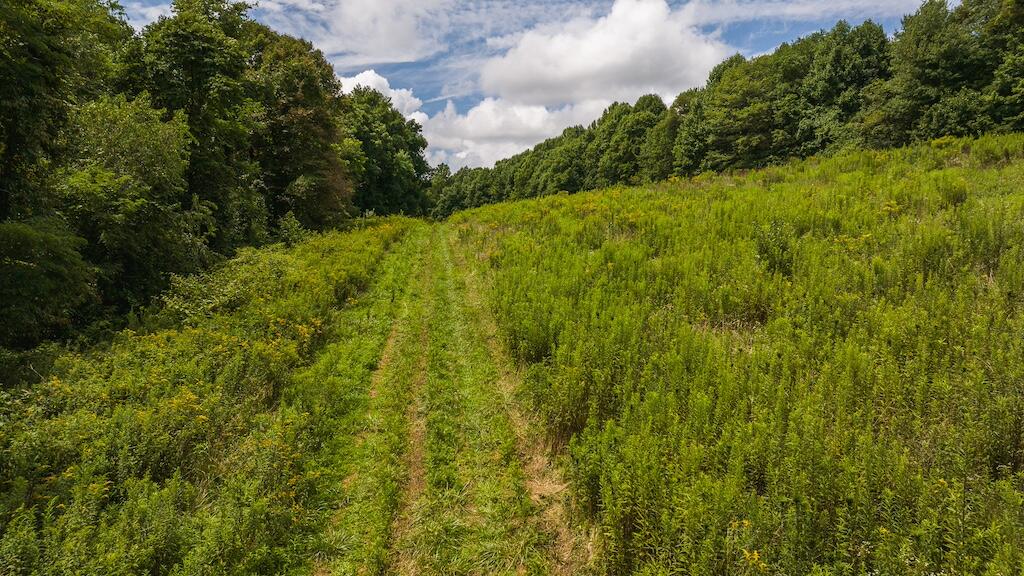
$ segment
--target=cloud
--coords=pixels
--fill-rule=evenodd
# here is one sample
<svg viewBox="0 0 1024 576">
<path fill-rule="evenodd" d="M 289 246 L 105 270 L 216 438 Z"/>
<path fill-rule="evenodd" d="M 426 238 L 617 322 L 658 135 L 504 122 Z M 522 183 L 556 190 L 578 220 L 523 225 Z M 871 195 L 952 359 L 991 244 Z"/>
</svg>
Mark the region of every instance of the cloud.
<svg viewBox="0 0 1024 576">
<path fill-rule="evenodd" d="M 442 52 L 450 56 L 453 50 L 491 38 L 515 33 L 536 24 L 576 15 L 588 14 L 609 0 L 260 0 L 255 13 L 260 20 L 283 32 L 308 39 L 321 49 L 341 72 L 350 72 L 374 65 L 421 61 Z"/>
<path fill-rule="evenodd" d="M 683 6 L 680 11 L 684 17 L 700 25 L 726 24 L 766 19 L 811 21 L 839 17 L 872 17 L 876 18 L 897 17 L 914 12 L 920 5 L 922 0 L 716 0 L 692 0 Z"/>
<path fill-rule="evenodd" d="M 504 54 L 485 63 L 479 77 L 484 91 L 518 102 L 553 105 L 597 99 L 631 100 L 645 93 L 658 93 L 669 99 L 683 89 L 701 84 L 715 65 L 734 51 L 716 37 L 699 32 L 688 10 L 672 10 L 664 0 L 616 0 L 609 13 L 598 19 L 576 19 L 559 28 L 544 28 L 528 31 Z"/>
<path fill-rule="evenodd" d="M 490 165 L 497 160 L 519 152 L 575 124 L 589 124 L 614 100 L 631 102 L 645 93 L 657 93 L 669 102 L 682 90 L 703 84 L 713 66 L 737 51 L 720 37 L 725 26 L 758 20 L 815 21 L 843 17 L 893 17 L 914 11 L 921 0 L 697 0 L 671 4 L 665 0 L 615 0 L 599 6 L 592 3 L 575 11 L 563 10 L 562 16 L 538 20 L 534 25 L 487 36 L 484 44 L 492 55 L 467 62 L 476 66 L 477 89 L 485 99 L 461 114 L 452 104 L 423 123 L 433 161 L 446 161 L 455 167 Z"/>
<path fill-rule="evenodd" d="M 124 3 L 124 8 L 129 24 L 134 28 L 138 30 L 143 28 L 163 16 L 170 16 L 172 12 L 170 3 L 163 4 L 147 5 L 137 1 Z"/>
<path fill-rule="evenodd" d="M 736 50 L 724 38 L 743 42 L 731 33 L 738 24 L 759 21 L 822 23 L 836 18 L 893 17 L 914 11 L 921 0 L 259 0 L 254 16 L 281 32 L 309 39 L 335 66 L 347 91 L 362 83 L 386 94 L 402 114 L 421 123 L 430 144 L 430 158 L 457 166 L 487 165 L 560 133 L 567 125 L 590 123 L 613 101 L 633 101 L 644 93 L 657 93 L 668 101 L 683 89 L 702 84 L 710 68 Z M 129 0 L 125 5 L 131 24 L 139 28 L 170 12 L 169 4 L 151 4 L 165 0 Z M 464 107 L 452 104 L 428 117 L 423 104 L 453 99 L 470 103 Z M 396 78 L 405 89 L 390 85 Z"/>
<path fill-rule="evenodd" d="M 540 141 L 559 134 L 568 126 L 588 123 L 597 118 L 610 103 L 605 100 L 586 101 L 554 108 L 512 102 L 499 98 L 486 98 L 463 114 L 459 113 L 454 103 L 449 101 L 446 108 L 423 122 L 424 133 L 430 144 L 430 159 L 432 163 L 445 162 L 455 168 L 467 166 L 488 166 L 499 160 L 523 151 Z"/>
<path fill-rule="evenodd" d="M 432 162 L 446 161 L 455 167 L 487 165 L 528 148 L 574 124 L 589 124 L 613 101 L 632 101 L 646 93 L 658 93 L 668 102 L 683 90 L 703 83 L 712 67 L 737 50 L 725 40 L 734 25 L 755 21 L 818 22 L 839 18 L 892 17 L 915 11 L 921 0 L 416 0 L 262 0 L 256 16 L 281 31 L 310 39 L 337 67 L 346 90 L 363 83 L 389 96 L 398 110 L 423 124 Z M 416 62 L 414 66 L 390 67 L 408 88 L 396 88 L 372 66 Z M 454 99 L 480 101 L 463 109 L 451 102 L 431 117 L 423 109 L 424 103 Z"/>
<path fill-rule="evenodd" d="M 433 162 L 445 161 L 454 167 L 491 165 L 496 161 L 522 151 L 547 138 L 560 134 L 568 126 L 593 122 L 613 100 L 632 101 L 646 93 L 657 93 L 669 100 L 684 89 L 703 83 L 712 67 L 734 51 L 712 35 L 700 32 L 684 11 L 672 9 L 665 0 L 617 0 L 602 14 L 576 12 L 566 21 L 540 23 L 528 29 L 488 39 L 488 46 L 498 52 L 479 63 L 479 88 L 487 97 L 461 114 L 452 102 L 442 111 L 422 122 Z"/>
<path fill-rule="evenodd" d="M 342 92 L 348 93 L 358 86 L 365 86 L 374 89 L 390 98 L 395 108 L 406 117 L 421 119 L 425 119 L 425 115 L 419 112 L 423 103 L 419 98 L 415 97 L 411 89 L 398 89 L 392 88 L 389 81 L 374 70 L 370 69 L 351 77 L 338 77 L 342 84 Z"/>
<path fill-rule="evenodd" d="M 371 69 L 349 77 L 340 77 L 343 92 L 347 93 L 360 85 L 375 89 L 391 99 L 393 104 L 404 116 L 419 122 L 430 145 L 428 155 L 432 165 L 445 162 L 454 167 L 491 165 L 498 160 L 523 151 L 540 141 L 558 134 L 567 126 L 588 123 L 600 115 L 611 101 L 593 100 L 555 108 L 511 102 L 500 98 L 486 98 L 462 114 L 458 111 L 453 101 L 448 101 L 445 109 L 430 117 L 421 110 L 423 102 L 409 89 L 393 88 L 388 79 Z"/>
<path fill-rule="evenodd" d="M 279 13 L 288 10 L 302 10 L 314 12 L 324 12 L 327 8 L 324 4 L 311 0 L 264 0 L 259 3 L 259 8 L 271 12 Z"/>
<path fill-rule="evenodd" d="M 445 49 L 443 38 L 448 29 L 446 13 L 455 0 L 322 0 L 264 0 L 258 10 L 259 18 L 282 32 L 307 38 L 326 54 L 340 70 L 349 70 L 370 64 L 409 62 L 424 59 Z"/>
</svg>

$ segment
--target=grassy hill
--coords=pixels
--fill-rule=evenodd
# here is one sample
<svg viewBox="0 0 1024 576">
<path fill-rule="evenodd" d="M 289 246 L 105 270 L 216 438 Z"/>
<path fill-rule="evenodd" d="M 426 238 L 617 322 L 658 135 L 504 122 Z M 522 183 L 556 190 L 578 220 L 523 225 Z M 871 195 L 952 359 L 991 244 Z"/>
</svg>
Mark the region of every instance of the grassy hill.
<svg viewBox="0 0 1024 576">
<path fill-rule="evenodd" d="M 772 169 L 488 206 L 433 224 L 404 219 L 376 220 L 360 230 L 314 236 L 294 246 L 248 250 L 215 272 L 176 282 L 161 310 L 101 348 L 60 352 L 32 386 L 3 389 L 0 404 L 0 573 L 7 574 L 920 574 L 1020 575 L 1024 566 L 1024 135 L 949 140 L 888 152 L 852 152 Z"/>
<path fill-rule="evenodd" d="M 506 204 L 456 215 L 450 223 L 491 280 L 490 298 L 504 341 L 527 370 L 523 393 L 553 439 L 566 446 L 567 472 L 576 501 L 601 530 L 601 563 L 610 573 L 684 574 L 1017 574 L 1024 569 L 1024 248 L 1024 138 L 1013 136 L 969 141 L 946 140 L 893 152 L 857 152 L 744 174 Z"/>
</svg>

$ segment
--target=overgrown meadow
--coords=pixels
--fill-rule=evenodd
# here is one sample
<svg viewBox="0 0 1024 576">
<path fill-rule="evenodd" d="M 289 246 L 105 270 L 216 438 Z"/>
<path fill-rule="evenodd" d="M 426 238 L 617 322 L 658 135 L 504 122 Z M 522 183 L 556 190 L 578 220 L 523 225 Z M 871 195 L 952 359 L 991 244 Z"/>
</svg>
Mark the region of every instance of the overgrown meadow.
<svg viewBox="0 0 1024 576">
<path fill-rule="evenodd" d="M 528 370 L 523 395 L 541 415 L 553 444 L 563 447 L 579 518 L 600 528 L 600 562 L 608 574 L 965 574 L 1008 575 L 1024 573 L 1024 257 L 1024 136 L 1003 136 L 973 141 L 946 139 L 903 150 L 854 152 L 758 171 L 486 207 L 452 217 L 461 242 L 491 281 L 490 297 L 505 343 Z"/>
<path fill-rule="evenodd" d="M 0 573 L 13 574 L 271 574 L 306 565 L 324 545 L 320 534 L 336 500 L 337 473 L 345 467 L 350 443 L 336 444 L 336 434 L 351 440 L 353 421 L 365 411 L 367 385 L 391 324 L 395 294 L 403 290 L 410 259 L 405 237 L 422 224 L 392 218 L 353 232 L 316 235 L 295 245 L 244 250 L 227 265 L 206 275 L 176 281 L 161 310 L 135 331 L 124 331 L 109 345 L 59 356 L 41 384 L 2 391 L 0 406 Z"/>
<path fill-rule="evenodd" d="M 535 574 L 562 573 L 740 575 L 1016 575 L 1024 572 L 1024 292 L 1024 135 L 943 140 L 891 152 L 854 151 L 768 169 L 487 206 L 432 225 L 404 218 L 368 219 L 356 230 L 316 234 L 290 227 L 282 244 L 247 250 L 208 274 L 177 278 L 159 305 L 110 341 L 82 348 L 46 346 L 27 356 L 25 382 L 0 391 L 0 574 Z M 562 465 L 547 469 L 547 456 L 523 442 L 539 434 Z M 521 371 L 505 370 L 507 350 Z"/>
</svg>

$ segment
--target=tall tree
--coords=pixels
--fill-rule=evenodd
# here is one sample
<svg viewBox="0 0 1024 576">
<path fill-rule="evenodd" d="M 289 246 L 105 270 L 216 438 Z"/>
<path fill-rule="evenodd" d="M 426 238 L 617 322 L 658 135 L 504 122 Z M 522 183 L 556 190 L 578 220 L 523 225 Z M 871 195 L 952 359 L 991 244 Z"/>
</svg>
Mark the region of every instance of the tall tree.
<svg viewBox="0 0 1024 576">
<path fill-rule="evenodd" d="M 265 118 L 264 109 L 250 96 L 251 88 L 245 75 L 248 56 L 242 41 L 247 5 L 226 0 L 176 0 L 172 6 L 174 16 L 162 18 L 146 28 L 141 37 L 126 50 L 123 82 L 131 93 L 150 92 L 155 106 L 172 111 L 183 110 L 194 138 L 187 175 L 189 194 L 213 204 L 218 227 L 212 244 L 218 251 L 228 251 L 243 244 L 260 241 L 265 236 L 267 214 L 258 165 L 251 156 L 252 137 Z"/>
<path fill-rule="evenodd" d="M 124 96 L 104 97 L 76 108 L 63 136 L 68 159 L 55 173 L 55 187 L 60 200 L 59 214 L 86 243 L 82 253 L 97 269 L 99 290 L 103 303 L 121 310 L 145 304 L 166 287 L 171 273 L 197 272 L 208 259 L 206 240 L 213 227 L 209 206 L 199 205 L 183 209 L 181 199 L 186 189 L 186 175 L 191 138 L 184 115 L 180 111 L 164 122 L 165 111 L 152 109 L 147 94 L 129 102 Z"/>
<path fill-rule="evenodd" d="M 890 76 L 890 48 L 888 39 L 883 29 L 869 20 L 853 29 L 845 22 L 839 23 L 821 39 L 816 48 L 810 70 L 802 83 L 801 94 L 806 101 L 808 113 L 800 122 L 801 155 L 808 155 L 853 142 L 856 138 L 856 131 L 852 120 L 864 104 L 863 91 L 872 82 L 883 81 Z"/>
<path fill-rule="evenodd" d="M 338 150 L 342 137 L 339 94 L 341 87 L 332 67 L 320 52 L 308 42 L 279 34 L 264 26 L 249 22 L 246 35 L 251 62 L 247 77 L 265 111 L 265 117 L 255 142 L 256 155 L 262 171 L 271 218 L 275 221 L 292 211 L 303 225 L 312 228 L 320 228 L 336 223 L 349 215 L 353 192 L 349 174 Z"/>
<path fill-rule="evenodd" d="M 104 87 L 111 72 L 110 62 L 116 46 L 128 36 L 128 27 L 112 12 L 107 4 L 97 0 L 6 0 L 0 4 L 0 220 L 10 217 L 25 217 L 39 211 L 44 203 L 42 181 L 45 171 L 38 165 L 42 159 L 52 153 L 57 134 L 65 120 L 69 106 L 81 97 L 95 94 Z"/>
<path fill-rule="evenodd" d="M 639 156 L 639 179 L 644 182 L 653 182 L 666 179 L 673 173 L 674 161 L 673 150 L 679 127 L 680 117 L 676 112 L 670 109 L 666 109 L 657 123 L 648 132 L 641 144 Z"/>
<path fill-rule="evenodd" d="M 370 87 L 358 86 L 342 100 L 343 129 L 359 143 L 358 158 L 346 157 L 347 161 L 361 166 L 355 194 L 355 204 L 359 209 L 379 214 L 421 214 L 427 212 L 426 191 L 430 168 L 423 155 L 427 144 L 418 122 L 404 118 L 392 105 L 390 99 Z"/>
<path fill-rule="evenodd" d="M 897 146 L 916 140 L 951 134 L 961 135 L 979 133 L 990 125 L 981 103 L 981 90 L 991 77 L 993 69 L 992 54 L 986 49 L 977 33 L 966 26 L 963 18 L 971 9 L 951 11 L 944 0 L 927 0 L 915 14 L 906 17 L 893 45 L 892 79 L 874 84 L 866 93 L 868 104 L 864 110 L 861 130 L 866 143 L 875 146 Z"/>
<path fill-rule="evenodd" d="M 708 138 L 704 116 L 704 100 L 706 93 L 706 89 L 692 89 L 679 94 L 673 103 L 672 110 L 680 119 L 676 137 L 673 148 L 674 172 L 681 175 L 692 175 L 700 170 L 707 152 Z"/>
<path fill-rule="evenodd" d="M 664 103 L 658 95 L 646 95 L 641 97 L 617 123 L 599 162 L 598 168 L 601 176 L 607 183 L 639 183 L 641 169 L 640 162 L 642 145 L 648 133 L 657 123 L 666 110 Z"/>
</svg>

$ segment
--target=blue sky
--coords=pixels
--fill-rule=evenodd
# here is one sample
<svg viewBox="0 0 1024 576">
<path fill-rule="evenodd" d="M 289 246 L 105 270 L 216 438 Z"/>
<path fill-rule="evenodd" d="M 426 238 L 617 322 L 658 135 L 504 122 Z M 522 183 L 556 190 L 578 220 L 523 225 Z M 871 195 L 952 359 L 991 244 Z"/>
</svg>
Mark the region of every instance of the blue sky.
<svg viewBox="0 0 1024 576">
<path fill-rule="evenodd" d="M 388 94 L 401 112 L 423 124 L 431 163 L 446 162 L 455 167 L 488 165 L 558 133 L 569 125 L 590 123 L 612 100 L 631 101 L 646 93 L 660 93 L 667 101 L 681 90 L 703 84 L 711 67 L 735 52 L 750 56 L 770 51 L 779 44 L 831 26 L 841 18 L 855 24 L 869 18 L 883 25 L 890 34 L 898 28 L 902 15 L 915 11 L 921 0 L 261 0 L 251 14 L 277 30 L 308 39 L 327 55 L 346 90 L 363 83 Z M 124 5 L 132 23 L 138 28 L 171 11 L 165 0 L 130 0 Z"/>
</svg>

